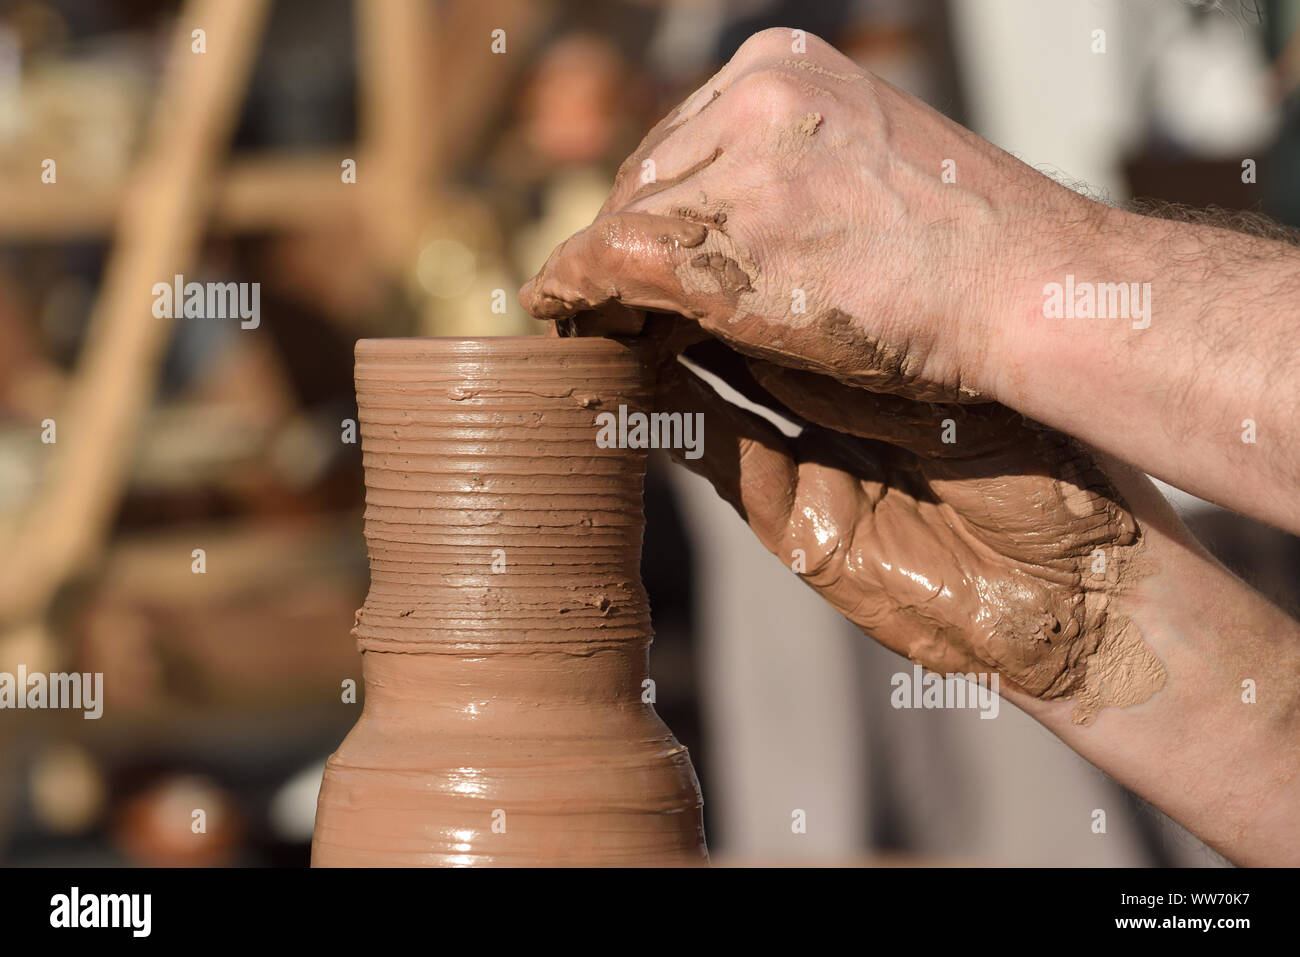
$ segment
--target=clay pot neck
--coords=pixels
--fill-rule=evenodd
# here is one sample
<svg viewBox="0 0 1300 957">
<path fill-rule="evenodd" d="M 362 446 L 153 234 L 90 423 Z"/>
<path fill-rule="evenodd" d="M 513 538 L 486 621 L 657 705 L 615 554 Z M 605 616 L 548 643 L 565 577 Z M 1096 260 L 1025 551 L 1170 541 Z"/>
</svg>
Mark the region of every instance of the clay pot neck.
<svg viewBox="0 0 1300 957">
<path fill-rule="evenodd" d="M 602 411 L 649 410 L 653 395 L 653 365 L 643 347 L 604 339 L 521 338 L 364 340 L 357 345 L 356 378 L 367 492 L 365 522 L 372 586 L 353 633 L 364 650 L 433 652 L 479 646 L 504 652 L 552 647 L 571 651 L 650 639 L 649 612 L 638 571 L 643 533 L 642 490 L 646 453 L 597 445 L 597 417 Z"/>
</svg>

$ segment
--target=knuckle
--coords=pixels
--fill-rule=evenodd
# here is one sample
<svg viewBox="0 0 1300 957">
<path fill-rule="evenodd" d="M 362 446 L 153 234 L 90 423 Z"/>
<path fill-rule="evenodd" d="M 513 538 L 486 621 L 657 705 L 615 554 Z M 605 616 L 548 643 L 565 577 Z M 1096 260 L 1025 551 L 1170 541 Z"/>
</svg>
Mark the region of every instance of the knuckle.
<svg viewBox="0 0 1300 957">
<path fill-rule="evenodd" d="M 829 53 L 840 55 L 831 44 L 811 32 L 784 27 L 772 27 L 758 31 L 747 38 L 737 50 L 731 62 L 750 63 L 765 59 L 788 57 L 795 53 L 797 40 L 800 55 L 814 56 Z"/>
<path fill-rule="evenodd" d="M 791 52 L 792 32 L 789 28 L 772 27 L 754 33 L 743 42 L 733 57 L 733 61 L 748 62 L 763 58 L 782 55 L 787 55 Z"/>
<path fill-rule="evenodd" d="M 809 32 L 805 36 L 806 47 L 809 54 L 819 54 L 830 53 L 839 58 L 844 58 L 842 53 L 831 44 L 819 36 Z"/>
<path fill-rule="evenodd" d="M 768 121 L 785 122 L 800 109 L 805 102 L 805 96 L 789 73 L 773 69 L 759 69 L 744 75 L 735 82 L 734 91 L 745 112 L 750 114 L 752 119 L 764 119 Z"/>
</svg>

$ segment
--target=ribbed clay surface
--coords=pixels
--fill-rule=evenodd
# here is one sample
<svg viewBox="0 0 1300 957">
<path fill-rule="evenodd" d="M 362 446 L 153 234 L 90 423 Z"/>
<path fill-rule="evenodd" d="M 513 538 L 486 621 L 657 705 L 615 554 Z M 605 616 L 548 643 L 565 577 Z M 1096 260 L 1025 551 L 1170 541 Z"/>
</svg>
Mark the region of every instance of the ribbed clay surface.
<svg viewBox="0 0 1300 957">
<path fill-rule="evenodd" d="M 354 630 L 362 653 L 367 702 L 358 723 L 328 762 L 319 800 L 312 855 L 315 866 L 680 864 L 706 861 L 698 786 L 687 755 L 642 696 L 651 636 L 648 603 L 639 579 L 644 451 L 596 447 L 598 413 L 651 409 L 653 369 L 641 347 L 605 339 L 514 338 L 361 340 L 356 347 L 356 380 L 367 491 L 365 524 L 372 584 Z"/>
</svg>

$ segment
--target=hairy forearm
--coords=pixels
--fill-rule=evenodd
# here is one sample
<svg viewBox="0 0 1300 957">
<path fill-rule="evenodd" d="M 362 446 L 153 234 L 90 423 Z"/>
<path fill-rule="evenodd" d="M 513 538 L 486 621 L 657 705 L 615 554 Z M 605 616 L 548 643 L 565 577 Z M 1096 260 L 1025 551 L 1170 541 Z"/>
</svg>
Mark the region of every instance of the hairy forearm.
<svg viewBox="0 0 1300 957">
<path fill-rule="evenodd" d="M 1235 863 L 1246 865 L 1300 865 L 1300 625 L 1223 569 L 1196 544 L 1145 478 L 1131 476 L 1118 482 L 1136 510 L 1144 516 L 1143 560 L 1149 572 L 1131 592 L 1116 599 L 1117 611 L 1129 616 L 1164 663 L 1167 675 L 1163 689 L 1141 706 L 1104 709 L 1090 726 L 1073 724 L 1070 705 L 1036 700 L 1011 692 L 1010 698 L 1097 767 L 1161 809 Z"/>
<path fill-rule="evenodd" d="M 1092 204 L 1091 210 L 1054 240 L 1049 230 L 1034 262 L 1015 266 L 1003 280 L 1009 291 L 1007 304 L 990 328 L 996 362 L 988 362 L 992 396 L 1031 417 L 1072 434 L 1188 492 L 1300 534 L 1300 351 L 1294 338 L 1300 318 L 1300 248 L 1220 228 L 1152 218 Z M 1122 296 L 1102 284 L 1127 284 L 1130 296 L 1126 315 Z M 1054 300 L 1050 282 L 1061 285 L 1061 311 Z"/>
</svg>

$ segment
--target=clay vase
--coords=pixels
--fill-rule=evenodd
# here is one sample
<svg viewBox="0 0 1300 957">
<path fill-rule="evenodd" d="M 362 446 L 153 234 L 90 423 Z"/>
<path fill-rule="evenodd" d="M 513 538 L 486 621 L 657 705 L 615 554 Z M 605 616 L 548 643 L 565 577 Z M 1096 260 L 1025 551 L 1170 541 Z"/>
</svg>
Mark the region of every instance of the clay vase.
<svg viewBox="0 0 1300 957">
<path fill-rule="evenodd" d="M 598 414 L 651 409 L 654 366 L 640 345 L 601 338 L 480 338 L 359 340 L 355 371 L 366 482 L 365 528 L 372 583 L 353 632 L 362 653 L 366 703 L 358 722 L 327 763 L 318 802 L 312 851 L 313 866 L 677 865 L 707 863 L 698 784 L 687 753 L 654 711 L 648 681 L 649 607 L 639 574 L 645 451 L 597 446 Z"/>
</svg>

